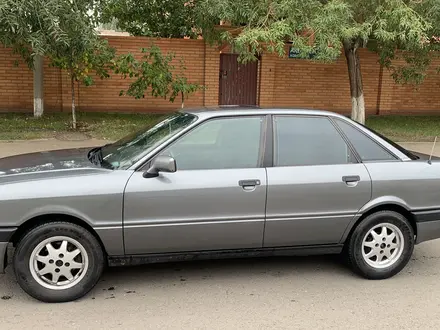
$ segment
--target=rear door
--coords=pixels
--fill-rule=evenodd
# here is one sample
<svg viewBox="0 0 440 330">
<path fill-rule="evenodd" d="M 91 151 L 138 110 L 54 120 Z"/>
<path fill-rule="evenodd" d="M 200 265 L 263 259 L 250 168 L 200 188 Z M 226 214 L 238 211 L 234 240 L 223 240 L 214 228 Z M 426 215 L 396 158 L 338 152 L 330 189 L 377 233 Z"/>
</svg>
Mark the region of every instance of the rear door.
<svg viewBox="0 0 440 330">
<path fill-rule="evenodd" d="M 267 168 L 268 186 L 266 221 L 264 240 L 264 247 L 313 245 L 338 243 L 348 225 L 362 206 L 371 199 L 371 182 L 370 177 L 364 165 L 360 163 L 351 149 L 330 119 L 324 116 L 279 115 L 273 117 L 274 154 L 272 167 Z"/>
</svg>

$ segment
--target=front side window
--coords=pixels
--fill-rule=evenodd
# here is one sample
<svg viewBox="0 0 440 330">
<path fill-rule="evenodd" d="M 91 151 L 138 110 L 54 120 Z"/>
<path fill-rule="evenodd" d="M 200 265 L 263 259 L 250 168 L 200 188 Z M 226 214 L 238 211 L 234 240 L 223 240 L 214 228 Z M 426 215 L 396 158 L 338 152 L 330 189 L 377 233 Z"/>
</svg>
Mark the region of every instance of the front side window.
<svg viewBox="0 0 440 330">
<path fill-rule="evenodd" d="M 198 126 L 179 139 L 173 144 L 165 149 L 161 154 L 173 157 L 176 161 L 178 170 L 200 170 L 223 169 L 246 168 L 257 168 L 260 164 L 260 144 L 263 118 L 259 117 L 238 117 L 236 118 L 226 118 L 210 120 Z"/>
<path fill-rule="evenodd" d="M 397 159 L 391 154 L 367 136 L 354 127 L 343 120 L 337 119 L 336 122 L 352 144 L 355 149 L 359 155 L 362 161 L 389 161 Z"/>
<path fill-rule="evenodd" d="M 114 169 L 126 169 L 143 158 L 147 154 L 155 148 L 193 123 L 197 118 L 196 116 L 188 113 L 175 113 L 161 118 L 147 127 L 140 131 L 132 134 L 112 144 L 102 147 L 102 155 L 104 162 Z"/>
<path fill-rule="evenodd" d="M 275 148 L 274 166 L 296 166 L 319 165 L 329 165 L 353 163 L 357 162 L 354 156 L 344 140 L 331 122 L 325 117 L 278 116 L 274 117 Z"/>
</svg>

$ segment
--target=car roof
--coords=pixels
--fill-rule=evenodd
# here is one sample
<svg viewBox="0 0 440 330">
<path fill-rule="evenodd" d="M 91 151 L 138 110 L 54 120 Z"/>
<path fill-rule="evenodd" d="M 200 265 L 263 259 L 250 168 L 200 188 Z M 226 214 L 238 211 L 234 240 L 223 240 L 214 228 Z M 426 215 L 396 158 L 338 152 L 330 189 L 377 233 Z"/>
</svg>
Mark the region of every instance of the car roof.
<svg viewBox="0 0 440 330">
<path fill-rule="evenodd" d="M 231 116 L 267 114 L 283 114 L 308 115 L 312 116 L 313 115 L 327 116 L 347 118 L 339 114 L 333 112 L 321 110 L 308 109 L 292 108 L 262 108 L 255 106 L 218 106 L 214 107 L 205 107 L 190 109 L 185 109 L 181 112 L 191 113 L 203 119 L 207 118 L 225 116 Z"/>
</svg>

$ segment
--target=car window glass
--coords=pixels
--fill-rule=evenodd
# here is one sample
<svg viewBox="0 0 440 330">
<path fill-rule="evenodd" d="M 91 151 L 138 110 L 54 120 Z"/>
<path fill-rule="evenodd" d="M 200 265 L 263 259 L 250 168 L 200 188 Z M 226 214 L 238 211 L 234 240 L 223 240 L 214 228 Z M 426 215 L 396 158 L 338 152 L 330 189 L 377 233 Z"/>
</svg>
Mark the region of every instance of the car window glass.
<svg viewBox="0 0 440 330">
<path fill-rule="evenodd" d="M 276 116 L 274 121 L 275 143 L 275 166 L 291 166 L 322 165 L 356 163 L 356 159 L 342 137 L 332 123 L 326 117 Z"/>
<path fill-rule="evenodd" d="M 198 126 L 169 147 L 164 150 L 161 154 L 171 156 L 175 158 L 178 170 L 232 169 L 233 168 L 255 168 L 259 166 L 259 154 L 261 135 L 262 117 L 240 117 L 238 118 L 227 118 L 211 120 Z"/>
<path fill-rule="evenodd" d="M 363 161 L 384 161 L 395 160 L 396 158 L 391 154 L 359 130 L 348 123 L 342 120 L 335 120 L 339 126 L 350 141 L 362 160 Z"/>
</svg>

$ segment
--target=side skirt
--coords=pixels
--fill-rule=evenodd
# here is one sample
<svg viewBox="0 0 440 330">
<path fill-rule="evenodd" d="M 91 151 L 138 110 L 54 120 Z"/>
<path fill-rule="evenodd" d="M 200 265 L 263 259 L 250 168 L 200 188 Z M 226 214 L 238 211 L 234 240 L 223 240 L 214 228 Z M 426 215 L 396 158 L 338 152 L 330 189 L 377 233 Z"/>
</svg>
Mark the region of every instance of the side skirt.
<svg viewBox="0 0 440 330">
<path fill-rule="evenodd" d="M 343 246 L 342 244 L 334 244 L 330 245 L 305 246 L 295 247 L 266 248 L 250 249 L 226 250 L 203 251 L 176 253 L 153 254 L 137 255 L 115 256 L 108 256 L 108 262 L 109 266 L 133 266 L 156 263 L 158 263 L 204 260 L 217 259 L 249 258 L 256 257 L 289 256 L 306 256 L 315 255 L 338 254 L 342 252 Z"/>
</svg>

